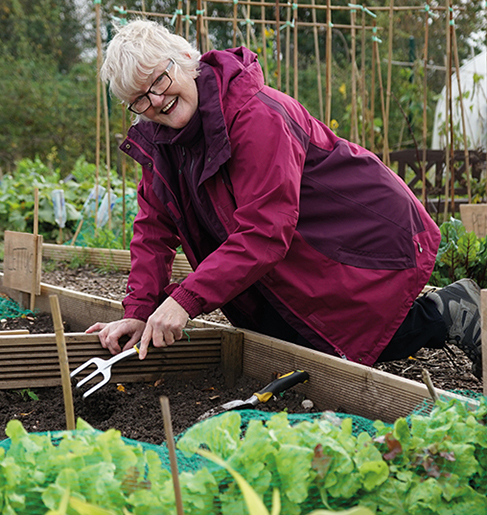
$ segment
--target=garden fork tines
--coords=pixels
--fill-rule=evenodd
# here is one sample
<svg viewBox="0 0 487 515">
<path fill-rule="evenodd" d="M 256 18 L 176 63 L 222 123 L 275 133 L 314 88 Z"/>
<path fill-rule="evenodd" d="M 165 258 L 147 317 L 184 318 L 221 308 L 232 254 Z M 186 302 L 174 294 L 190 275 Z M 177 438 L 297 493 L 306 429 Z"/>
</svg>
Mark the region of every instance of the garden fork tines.
<svg viewBox="0 0 487 515">
<path fill-rule="evenodd" d="M 103 379 L 90 389 L 83 394 L 83 398 L 87 397 L 109 382 L 111 375 L 111 368 L 114 364 L 125 360 L 139 353 L 140 342 L 133 347 L 107 360 L 95 357 L 90 359 L 86 362 L 74 370 L 70 375 L 71 378 L 92 365 L 96 365 L 96 369 L 90 374 L 77 383 L 76 387 L 79 388 L 101 373 Z"/>
</svg>

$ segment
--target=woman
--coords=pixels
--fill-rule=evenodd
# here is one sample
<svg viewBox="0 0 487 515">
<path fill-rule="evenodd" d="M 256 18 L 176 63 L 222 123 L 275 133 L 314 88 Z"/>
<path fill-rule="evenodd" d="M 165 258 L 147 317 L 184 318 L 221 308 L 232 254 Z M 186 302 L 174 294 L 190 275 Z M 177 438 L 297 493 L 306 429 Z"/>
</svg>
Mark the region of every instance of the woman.
<svg viewBox="0 0 487 515">
<path fill-rule="evenodd" d="M 131 247 L 132 269 L 128 280 L 124 319 L 107 324 L 96 323 L 87 332 L 99 331 L 100 343 L 114 353 L 120 352 L 119 337 L 130 335 L 126 348 L 141 340 L 140 359 L 145 357 L 150 340 L 157 347 L 169 345 L 181 338 L 188 319 L 220 308 L 233 324 L 368 365 L 383 359 L 405 358 L 423 346 L 442 347 L 455 318 L 455 330 L 474 332 L 479 324 L 477 286 L 462 284 L 437 293 L 437 297 L 416 299 L 431 275 L 440 238 L 439 229 L 404 183 L 373 154 L 336 136 L 329 128 L 311 116 L 299 102 L 265 85 L 256 55 L 245 48 L 209 52 L 202 56 L 186 41 L 155 22 L 138 20 L 123 26 L 110 43 L 101 73 L 113 92 L 138 117 L 120 148 L 142 165 L 143 175 L 138 188 L 140 210 L 135 221 Z M 170 283 L 171 267 L 177 247 L 181 245 L 194 271 L 180 284 Z M 468 304 L 470 327 L 463 327 L 459 299 Z M 476 350 L 479 344 L 471 338 L 465 345 Z"/>
</svg>

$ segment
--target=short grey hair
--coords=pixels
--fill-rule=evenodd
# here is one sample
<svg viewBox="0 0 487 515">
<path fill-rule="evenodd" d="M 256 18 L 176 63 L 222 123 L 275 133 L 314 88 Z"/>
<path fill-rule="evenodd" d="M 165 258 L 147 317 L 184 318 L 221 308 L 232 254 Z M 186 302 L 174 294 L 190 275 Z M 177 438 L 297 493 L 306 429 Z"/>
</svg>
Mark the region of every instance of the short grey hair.
<svg viewBox="0 0 487 515">
<path fill-rule="evenodd" d="M 118 28 L 116 34 L 107 47 L 105 59 L 100 71 L 100 77 L 102 81 L 109 82 L 112 93 L 125 103 L 129 103 L 132 98 L 144 88 L 149 77 L 162 62 L 172 59 L 176 65 L 172 67 L 175 75 L 180 70 L 187 73 L 195 79 L 198 75 L 200 52 L 182 37 L 172 33 L 165 27 L 157 22 L 139 19 Z"/>
</svg>

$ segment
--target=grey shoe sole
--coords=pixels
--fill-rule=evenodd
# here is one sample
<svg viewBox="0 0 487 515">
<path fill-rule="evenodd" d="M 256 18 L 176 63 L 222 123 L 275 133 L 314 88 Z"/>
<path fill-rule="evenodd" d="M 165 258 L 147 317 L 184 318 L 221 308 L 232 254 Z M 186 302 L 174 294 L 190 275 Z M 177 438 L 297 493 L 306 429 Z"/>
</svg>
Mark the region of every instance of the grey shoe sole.
<svg viewBox="0 0 487 515">
<path fill-rule="evenodd" d="M 447 327 L 447 341 L 457 346 L 475 363 L 479 361 L 481 352 L 480 288 L 475 282 L 470 279 L 462 279 L 442 289 L 429 294 L 429 298 L 435 301 L 439 310 L 442 315 Z"/>
</svg>

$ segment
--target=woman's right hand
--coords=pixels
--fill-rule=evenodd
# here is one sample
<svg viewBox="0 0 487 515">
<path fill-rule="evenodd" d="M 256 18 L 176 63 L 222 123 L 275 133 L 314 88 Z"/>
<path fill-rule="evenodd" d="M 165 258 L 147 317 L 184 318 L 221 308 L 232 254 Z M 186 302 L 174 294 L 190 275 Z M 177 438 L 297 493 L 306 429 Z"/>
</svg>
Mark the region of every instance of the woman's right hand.
<svg viewBox="0 0 487 515">
<path fill-rule="evenodd" d="M 119 353 L 132 347 L 139 342 L 146 326 L 146 323 L 137 319 L 128 318 L 106 323 L 98 322 L 88 328 L 85 332 L 87 333 L 91 333 L 99 331 L 98 336 L 100 340 L 102 347 L 106 348 L 114 355 Z M 122 350 L 118 340 L 124 336 L 129 336 L 130 338 L 125 344 Z"/>
</svg>

